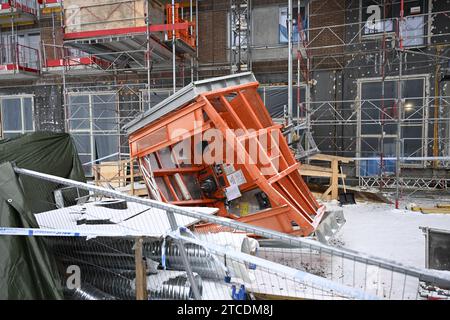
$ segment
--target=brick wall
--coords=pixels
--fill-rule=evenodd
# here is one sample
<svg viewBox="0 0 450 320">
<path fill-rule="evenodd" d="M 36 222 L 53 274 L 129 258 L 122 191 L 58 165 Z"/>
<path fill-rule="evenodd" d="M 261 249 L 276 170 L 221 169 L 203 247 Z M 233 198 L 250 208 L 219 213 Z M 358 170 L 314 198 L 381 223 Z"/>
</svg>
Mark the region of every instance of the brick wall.
<svg viewBox="0 0 450 320">
<path fill-rule="evenodd" d="M 200 63 L 227 63 L 227 44 L 228 40 L 227 35 L 227 11 L 220 10 L 218 11 L 212 10 L 199 13 L 199 57 Z"/>
<path fill-rule="evenodd" d="M 334 0 L 325 0 L 321 1 L 312 1 L 310 5 L 310 34 L 310 38 L 309 48 L 321 48 L 319 49 L 313 49 L 309 52 L 313 58 L 313 63 L 315 67 L 326 68 L 337 68 L 338 66 L 337 60 L 339 61 L 343 59 L 340 55 L 344 50 L 341 39 L 344 39 L 345 28 L 342 26 L 345 22 L 345 5 L 344 1 Z M 332 55 L 334 58 L 326 57 Z M 330 28 L 323 28 L 328 26 Z"/>
<path fill-rule="evenodd" d="M 206 64 L 225 65 L 228 63 L 228 54 L 227 45 L 229 41 L 228 28 L 228 22 L 229 0 L 221 1 L 214 0 L 199 2 L 199 61 L 202 66 Z M 330 47 L 311 51 L 313 65 L 323 68 L 337 69 L 339 65 L 336 60 L 340 62 L 344 58 L 340 55 L 343 51 L 344 47 L 331 47 L 341 44 L 340 38 L 344 39 L 344 28 L 342 27 L 332 27 L 332 31 L 328 30 L 316 30 L 311 32 L 310 39 L 314 39 L 319 33 L 321 34 L 310 44 L 310 47 Z M 336 0 L 324 0 L 322 1 L 312 1 L 310 9 L 310 27 L 314 29 L 326 26 L 341 25 L 345 23 L 345 6 L 342 1 Z M 287 63 L 285 57 L 268 62 L 253 62 L 253 71 L 256 73 L 265 73 L 269 78 L 271 74 L 287 72 Z M 259 7 L 276 4 L 287 5 L 287 0 L 259 0 L 252 3 L 252 7 Z M 216 70 L 201 73 L 202 76 L 211 76 L 223 74 L 225 72 Z M 327 55 L 333 55 L 333 58 L 324 57 Z M 298 3 L 294 0 L 294 6 Z"/>
</svg>

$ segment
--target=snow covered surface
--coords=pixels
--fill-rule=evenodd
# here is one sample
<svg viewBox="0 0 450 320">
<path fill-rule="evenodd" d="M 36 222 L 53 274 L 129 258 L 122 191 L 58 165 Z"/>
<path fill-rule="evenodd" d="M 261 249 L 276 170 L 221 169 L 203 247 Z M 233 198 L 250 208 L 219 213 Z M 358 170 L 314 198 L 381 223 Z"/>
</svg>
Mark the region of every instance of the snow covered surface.
<svg viewBox="0 0 450 320">
<path fill-rule="evenodd" d="M 149 207 L 133 202 L 127 202 L 128 209 L 122 210 L 96 206 L 96 202 L 88 203 L 41 213 L 35 216 L 40 228 L 45 228 L 79 232 L 109 232 L 126 235 L 143 235 L 153 237 L 158 237 L 170 231 L 171 227 L 168 220 L 166 211 Z M 175 218 L 178 226 L 187 226 L 197 222 L 197 219 L 175 214 Z M 97 220 L 109 220 L 111 224 L 76 224 L 80 219 Z M 196 208 L 184 207 L 188 210 L 193 210 L 207 214 L 215 214 L 219 209 L 211 208 L 206 208 L 194 207 Z"/>
<path fill-rule="evenodd" d="M 396 261 L 407 266 L 411 266 L 425 268 L 425 237 L 420 227 L 427 227 L 450 230 L 450 214 L 424 214 L 407 210 L 396 210 L 393 205 L 368 203 L 360 203 L 343 207 L 346 223 L 338 233 L 334 242 L 335 246 L 351 249 L 373 256 Z M 277 248 L 263 248 L 259 252 L 260 257 L 309 272 L 316 275 L 322 276 L 341 284 L 360 289 L 370 294 L 387 299 L 418 299 L 425 298 L 421 293 L 421 285 L 417 277 L 406 275 L 401 272 L 394 272 L 390 269 L 364 263 L 321 252 L 297 249 Z M 289 287 L 281 286 L 284 291 L 275 294 L 308 297 L 309 290 L 292 293 Z M 330 209 L 338 206 L 338 202 L 330 202 L 325 205 Z M 339 297 L 328 297 L 322 293 L 322 297 L 316 293 L 313 298 L 318 299 L 322 298 L 327 299 Z M 264 283 L 256 283 L 258 287 L 264 289 Z M 426 206 L 432 206 L 439 202 L 434 201 L 433 205 L 429 202 Z M 422 201 L 415 203 L 423 205 Z"/>
<path fill-rule="evenodd" d="M 363 252 L 385 258 L 395 260 L 402 263 L 418 267 L 425 267 L 425 238 L 423 233 L 418 227 L 429 227 L 450 230 L 450 214 L 424 214 L 407 210 L 396 210 L 392 205 L 382 204 L 367 204 L 344 206 L 344 215 L 347 221 L 338 234 L 337 239 L 343 242 L 343 247 Z M 328 208 L 334 205 L 328 204 Z"/>
</svg>

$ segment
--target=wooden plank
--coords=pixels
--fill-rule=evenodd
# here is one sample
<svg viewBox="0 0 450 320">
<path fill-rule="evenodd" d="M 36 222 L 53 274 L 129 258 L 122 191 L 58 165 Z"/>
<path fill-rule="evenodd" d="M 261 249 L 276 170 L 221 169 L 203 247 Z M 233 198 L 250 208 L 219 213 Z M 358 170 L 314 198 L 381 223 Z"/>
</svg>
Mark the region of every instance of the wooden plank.
<svg viewBox="0 0 450 320">
<path fill-rule="evenodd" d="M 131 191 L 128 191 L 128 192 L 130 195 L 142 197 L 143 196 L 148 196 L 148 192 L 147 189 L 136 189 L 138 190 L 134 190 L 134 191 L 131 195 Z"/>
<path fill-rule="evenodd" d="M 299 170 L 300 174 L 303 176 L 323 177 L 331 177 L 332 174 L 330 173 L 318 171 L 310 170 Z"/>
<path fill-rule="evenodd" d="M 332 176 L 332 173 L 315 170 L 302 170 L 301 167 L 299 171 L 302 176 L 320 177 L 329 178 L 333 177 Z M 344 174 L 338 174 L 338 178 L 342 178 L 342 177 L 346 178 L 346 175 Z"/>
<path fill-rule="evenodd" d="M 332 186 L 328 186 L 330 187 L 322 194 L 322 199 L 324 200 L 328 200 L 327 198 L 330 193 L 332 190 Z"/>
<path fill-rule="evenodd" d="M 64 0 L 65 25 L 67 33 L 100 30 L 107 30 L 119 28 L 141 27 L 146 26 L 145 15 L 146 17 L 146 0 L 123 1 L 119 2 L 115 0 Z M 164 7 L 156 1 L 149 1 L 151 6 L 150 11 L 150 20 L 152 24 L 163 24 L 165 20 L 165 14 Z"/>
<path fill-rule="evenodd" d="M 349 163 L 354 161 L 352 158 L 336 156 L 323 154 L 315 154 L 308 158 L 311 160 L 315 160 L 332 162 L 334 160 L 341 161 L 339 162 L 345 163 Z"/>
<path fill-rule="evenodd" d="M 118 162 L 105 162 L 103 163 L 102 163 L 97 167 L 99 176 L 97 180 L 99 182 L 108 182 L 114 187 L 119 187 L 121 184 L 121 175 L 122 171 L 121 168 L 121 164 Z"/>
<path fill-rule="evenodd" d="M 129 163 L 130 167 L 130 176 L 131 174 L 130 180 L 131 190 L 131 195 L 135 196 L 135 192 L 134 177 L 135 179 L 134 172 L 134 159 L 131 159 Z"/>
<path fill-rule="evenodd" d="M 283 296 L 272 294 L 258 293 L 252 292 L 252 293 L 256 299 L 257 300 L 310 300 L 306 298 L 295 297 L 291 296 Z"/>
<path fill-rule="evenodd" d="M 411 211 L 418 212 L 420 212 L 424 214 L 450 214 L 450 207 L 423 207 L 417 206 L 411 208 Z"/>
<path fill-rule="evenodd" d="M 325 167 L 312 165 L 306 164 L 302 164 L 300 168 L 300 170 L 303 170 L 318 171 L 332 173 L 332 169 L 329 167 Z"/>
<path fill-rule="evenodd" d="M 332 164 L 332 170 L 333 170 L 331 179 L 330 184 L 332 187 L 331 195 L 332 199 L 338 200 L 338 188 L 339 168 L 339 163 L 337 159 L 334 159 L 331 164 Z"/>
<path fill-rule="evenodd" d="M 136 300 L 148 300 L 147 283 L 146 268 L 145 263 L 143 257 L 143 240 L 144 239 L 140 238 L 136 240 L 135 247 L 135 258 L 136 280 Z"/>
<path fill-rule="evenodd" d="M 433 207 L 435 208 L 421 208 L 421 212 L 424 214 L 450 214 L 450 208 L 439 208 Z"/>
</svg>

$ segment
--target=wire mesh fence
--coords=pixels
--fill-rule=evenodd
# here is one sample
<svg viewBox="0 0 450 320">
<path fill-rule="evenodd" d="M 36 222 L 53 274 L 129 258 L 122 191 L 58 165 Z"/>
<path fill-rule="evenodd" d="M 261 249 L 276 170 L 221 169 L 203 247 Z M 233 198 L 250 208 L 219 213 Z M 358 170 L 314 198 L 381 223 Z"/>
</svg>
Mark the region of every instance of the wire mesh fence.
<svg viewBox="0 0 450 320">
<path fill-rule="evenodd" d="M 43 236 L 58 267 L 62 288 L 67 299 L 212 299 L 359 299 L 426 299 L 434 289 L 441 292 L 450 287 L 450 275 L 435 271 L 409 266 L 338 247 L 323 244 L 312 239 L 295 237 L 216 216 L 214 208 L 183 208 L 152 200 L 129 196 L 116 191 L 18 168 L 14 168 L 20 179 L 38 179 L 42 181 L 41 198 L 47 205 L 52 202 L 54 208 L 35 214 L 40 229 L 26 230 L 11 228 L 2 228 L 2 235 L 26 236 Z M 219 228 L 197 228 L 200 223 L 214 224 Z M 59 197 L 58 206 L 54 200 L 55 188 Z"/>
</svg>

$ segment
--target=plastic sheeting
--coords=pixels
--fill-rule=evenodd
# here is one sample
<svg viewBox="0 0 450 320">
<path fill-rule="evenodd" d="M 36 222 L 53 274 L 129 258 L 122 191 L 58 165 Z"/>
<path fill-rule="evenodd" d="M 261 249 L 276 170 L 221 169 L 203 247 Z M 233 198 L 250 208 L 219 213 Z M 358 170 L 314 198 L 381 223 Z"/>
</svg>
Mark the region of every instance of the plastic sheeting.
<svg viewBox="0 0 450 320">
<path fill-rule="evenodd" d="M 14 173 L 12 162 L 20 167 L 56 175 L 80 181 L 85 181 L 81 165 L 69 135 L 65 134 L 41 133 L 35 133 L 8 140 L 0 140 L 0 227 L 33 228 L 39 228 L 33 213 L 54 209 L 53 191 L 59 186 L 47 182 L 43 182 L 29 177 L 19 177 Z M 0 299 L 62 299 L 62 289 L 55 261 L 47 250 L 44 238 L 11 236 L 0 236 Z"/>
<path fill-rule="evenodd" d="M 14 139 L 0 140 L 0 164 L 6 162 L 12 162 L 19 167 L 74 180 L 84 182 L 86 181 L 84 175 L 82 167 L 70 135 L 45 132 L 24 135 Z M 23 185 L 24 193 L 27 197 L 28 204 L 32 204 L 31 208 L 33 213 L 38 213 L 55 209 L 53 192 L 58 186 L 48 182 L 28 177 L 20 177 L 20 181 Z"/>
</svg>

